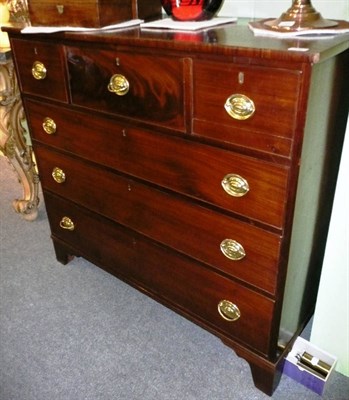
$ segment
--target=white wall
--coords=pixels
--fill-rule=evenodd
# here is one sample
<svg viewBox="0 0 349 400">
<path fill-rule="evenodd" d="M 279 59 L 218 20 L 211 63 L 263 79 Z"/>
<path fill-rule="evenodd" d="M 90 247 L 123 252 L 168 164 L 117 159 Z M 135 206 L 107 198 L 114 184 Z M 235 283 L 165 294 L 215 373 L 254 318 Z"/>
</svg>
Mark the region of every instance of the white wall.
<svg viewBox="0 0 349 400">
<path fill-rule="evenodd" d="M 321 279 L 319 293 L 314 318 L 310 341 L 338 358 L 336 370 L 349 377 L 349 293 L 349 187 L 348 183 L 349 169 L 349 126 L 348 124 L 345 146 L 342 157 L 340 173 L 338 181 L 328 240 Z M 225 0 L 219 15 L 227 16 L 261 18 L 278 17 L 292 5 L 292 0 Z M 349 20 L 349 0 L 312 0 L 312 5 L 324 18 Z"/>
<path fill-rule="evenodd" d="M 338 358 L 336 370 L 349 377 L 349 268 L 349 187 L 348 183 L 349 167 L 349 119 L 348 124 L 341 162 L 328 238 L 323 267 L 319 291 L 316 307 L 310 341 Z"/>
<path fill-rule="evenodd" d="M 222 7 L 220 14 L 225 16 L 248 17 L 261 18 L 278 17 L 292 5 L 292 0 L 225 0 Z M 322 14 L 323 18 L 349 19 L 349 0 L 312 0 L 312 4 L 315 9 Z"/>
</svg>

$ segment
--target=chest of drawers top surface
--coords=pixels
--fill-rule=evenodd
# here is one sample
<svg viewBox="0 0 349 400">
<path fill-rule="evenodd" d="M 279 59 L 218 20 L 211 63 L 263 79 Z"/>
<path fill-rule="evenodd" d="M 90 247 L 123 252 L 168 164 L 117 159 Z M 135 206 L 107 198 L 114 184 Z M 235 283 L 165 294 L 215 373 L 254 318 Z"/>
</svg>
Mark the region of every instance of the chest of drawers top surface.
<svg viewBox="0 0 349 400">
<path fill-rule="evenodd" d="M 73 32 L 56 33 L 49 41 L 63 40 L 76 41 L 96 44 L 133 46 L 154 49 L 154 55 L 157 49 L 183 51 L 191 55 L 195 53 L 256 58 L 260 60 L 275 61 L 305 62 L 316 63 L 348 49 L 348 34 L 339 35 L 326 40 L 313 38 L 309 39 L 295 38 L 282 39 L 269 37 L 257 36 L 246 26 L 247 21 L 239 20 L 237 24 L 229 24 L 196 32 L 179 32 L 167 30 L 151 30 L 138 28 L 115 31 Z M 18 35 L 24 26 L 16 23 L 1 27 L 12 35 Z M 22 35 L 27 38 L 34 38 L 48 39 L 47 34 Z"/>
<path fill-rule="evenodd" d="M 308 273 L 316 278 L 318 269 L 307 257 L 300 259 L 298 254 L 311 253 L 315 242 L 319 242 L 316 220 L 322 201 L 322 194 L 331 187 L 323 184 L 323 174 L 335 175 L 332 161 L 323 155 L 339 147 L 341 134 L 333 135 L 348 108 L 345 92 L 348 85 L 348 37 L 337 37 L 332 40 L 294 41 L 257 37 L 245 26 L 229 25 L 196 33 L 160 32 L 134 29 L 119 32 L 67 33 L 52 35 L 21 35 L 18 27 L 8 27 L 27 118 L 35 149 L 57 258 L 66 263 L 71 255 L 81 255 L 132 284 L 213 332 L 250 362 L 256 385 L 270 394 L 282 353 L 277 349 L 286 303 L 300 319 L 288 329 L 291 337 L 298 332 L 314 305 L 314 296 L 306 285 Z M 304 286 L 304 291 L 287 293 L 287 274 L 294 274 L 293 286 Z M 324 81 L 324 101 L 319 99 L 318 87 Z M 321 122 L 314 122 L 313 115 L 321 115 Z M 307 51 L 295 51 L 295 46 Z"/>
</svg>

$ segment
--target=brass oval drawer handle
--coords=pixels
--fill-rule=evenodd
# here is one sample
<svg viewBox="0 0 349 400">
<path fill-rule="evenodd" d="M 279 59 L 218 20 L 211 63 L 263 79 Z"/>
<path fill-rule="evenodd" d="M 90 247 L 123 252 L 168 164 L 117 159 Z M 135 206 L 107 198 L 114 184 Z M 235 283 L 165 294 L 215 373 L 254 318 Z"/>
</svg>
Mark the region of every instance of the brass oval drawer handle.
<svg viewBox="0 0 349 400">
<path fill-rule="evenodd" d="M 42 125 L 43 129 L 47 134 L 51 135 L 55 133 L 56 133 L 57 128 L 56 124 L 54 120 L 48 117 L 46 117 L 43 121 Z"/>
<path fill-rule="evenodd" d="M 66 176 L 63 170 L 57 167 L 55 167 L 52 172 L 52 176 L 55 181 L 56 182 L 60 184 L 65 182 L 66 178 Z"/>
<path fill-rule="evenodd" d="M 241 317 L 241 313 L 239 309 L 235 304 L 230 301 L 226 300 L 223 300 L 219 302 L 218 307 L 218 311 L 222 318 L 230 322 L 233 322 L 237 320 Z"/>
<path fill-rule="evenodd" d="M 129 90 L 129 83 L 125 76 L 124 76 L 120 74 L 114 74 L 111 78 L 109 83 L 108 86 L 108 90 L 113 93 L 114 93 L 119 96 L 123 96 L 127 94 Z"/>
<path fill-rule="evenodd" d="M 229 259 L 234 261 L 238 261 L 242 259 L 246 256 L 246 253 L 242 245 L 236 241 L 232 239 L 226 239 L 221 242 L 220 248 L 225 257 Z"/>
<path fill-rule="evenodd" d="M 225 106 L 224 104 L 225 109 L 230 116 L 235 119 L 240 120 L 245 120 L 249 118 L 254 114 L 255 110 L 255 106 L 253 101 L 248 97 L 242 94 L 232 94 L 226 101 Z"/>
<path fill-rule="evenodd" d="M 225 192 L 234 197 L 241 197 L 247 194 L 249 190 L 249 185 L 246 179 L 245 179 L 239 175 L 235 174 L 227 174 L 223 179 L 221 183 L 223 188 Z"/>
<path fill-rule="evenodd" d="M 61 228 L 66 230 L 73 231 L 75 228 L 75 226 L 73 222 L 70 218 L 65 216 L 65 218 L 64 216 L 60 222 L 60 226 Z"/>
<path fill-rule="evenodd" d="M 47 70 L 45 66 L 42 62 L 38 61 L 36 61 L 33 63 L 32 70 L 32 74 L 34 78 L 38 80 L 42 80 L 46 78 L 47 72 Z"/>
</svg>

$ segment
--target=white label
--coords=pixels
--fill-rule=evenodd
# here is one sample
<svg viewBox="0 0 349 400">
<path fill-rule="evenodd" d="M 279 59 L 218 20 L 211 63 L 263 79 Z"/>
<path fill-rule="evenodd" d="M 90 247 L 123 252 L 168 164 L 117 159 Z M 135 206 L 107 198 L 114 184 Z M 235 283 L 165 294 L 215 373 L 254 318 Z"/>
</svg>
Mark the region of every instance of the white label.
<svg viewBox="0 0 349 400">
<path fill-rule="evenodd" d="M 295 23 L 297 21 L 282 21 L 277 25 L 280 27 L 292 27 Z"/>
<path fill-rule="evenodd" d="M 318 365 L 319 361 L 319 359 L 315 357 L 313 357 L 311 361 L 311 364 L 314 365 Z"/>
<path fill-rule="evenodd" d="M 302 48 L 294 47 L 290 47 L 289 49 L 288 47 L 288 51 L 294 51 L 301 52 L 305 52 L 309 51 L 309 48 Z"/>
</svg>

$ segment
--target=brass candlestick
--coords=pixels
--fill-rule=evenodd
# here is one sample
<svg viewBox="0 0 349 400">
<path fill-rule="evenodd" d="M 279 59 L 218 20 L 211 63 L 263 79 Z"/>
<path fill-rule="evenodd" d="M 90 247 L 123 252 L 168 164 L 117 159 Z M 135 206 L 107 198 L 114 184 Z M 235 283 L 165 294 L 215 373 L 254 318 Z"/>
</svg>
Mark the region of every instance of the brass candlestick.
<svg viewBox="0 0 349 400">
<path fill-rule="evenodd" d="M 293 0 L 293 3 L 291 7 L 277 19 L 265 21 L 264 24 L 266 28 L 278 31 L 290 31 L 288 32 L 312 29 L 318 29 L 334 27 L 338 25 L 337 21 L 328 20 L 323 18 L 320 13 L 315 10 L 311 3 L 311 0 Z"/>
</svg>

